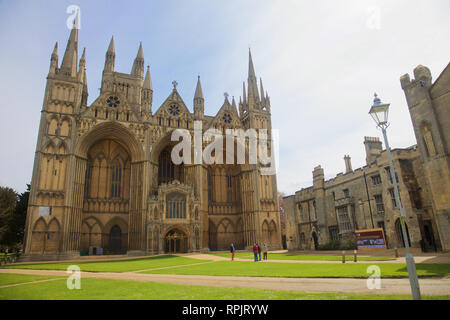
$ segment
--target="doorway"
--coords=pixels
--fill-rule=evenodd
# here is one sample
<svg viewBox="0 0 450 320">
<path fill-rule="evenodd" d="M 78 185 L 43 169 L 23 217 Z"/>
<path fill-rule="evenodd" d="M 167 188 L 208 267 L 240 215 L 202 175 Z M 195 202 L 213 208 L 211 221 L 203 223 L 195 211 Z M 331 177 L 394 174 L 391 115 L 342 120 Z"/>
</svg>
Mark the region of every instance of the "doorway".
<svg viewBox="0 0 450 320">
<path fill-rule="evenodd" d="M 316 232 L 313 232 L 312 235 L 314 247 L 314 250 L 317 250 L 318 248 L 318 238 Z"/>
<path fill-rule="evenodd" d="M 165 238 L 165 252 L 174 254 L 179 253 L 186 253 L 188 250 L 188 239 L 184 232 L 183 232 L 179 230 L 172 230 L 167 233 L 167 234 Z"/>
<path fill-rule="evenodd" d="M 109 250 L 114 254 L 120 254 L 122 251 L 122 247 L 121 243 L 122 233 L 121 229 L 118 225 L 114 225 L 111 229 L 110 231 L 109 238 Z"/>
</svg>

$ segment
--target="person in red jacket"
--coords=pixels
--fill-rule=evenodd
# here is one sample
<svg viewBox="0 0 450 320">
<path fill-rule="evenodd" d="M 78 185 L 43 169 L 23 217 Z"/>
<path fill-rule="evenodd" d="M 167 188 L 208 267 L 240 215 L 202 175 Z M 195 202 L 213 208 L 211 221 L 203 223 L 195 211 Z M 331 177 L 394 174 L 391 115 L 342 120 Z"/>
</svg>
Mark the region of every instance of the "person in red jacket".
<svg viewBox="0 0 450 320">
<path fill-rule="evenodd" d="M 258 246 L 255 242 L 253 248 L 254 257 L 254 261 L 257 262 L 258 260 Z"/>
</svg>

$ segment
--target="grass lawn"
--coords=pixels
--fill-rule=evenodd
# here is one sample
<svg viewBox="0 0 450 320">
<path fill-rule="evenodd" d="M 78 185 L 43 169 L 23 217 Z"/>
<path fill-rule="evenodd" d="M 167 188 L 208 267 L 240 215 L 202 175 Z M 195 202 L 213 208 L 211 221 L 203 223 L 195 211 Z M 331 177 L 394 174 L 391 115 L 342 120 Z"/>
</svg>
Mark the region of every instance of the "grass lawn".
<svg viewBox="0 0 450 320">
<path fill-rule="evenodd" d="M 366 273 L 369 264 L 321 264 L 315 263 L 311 264 L 305 263 L 300 264 L 288 263 L 275 263 L 232 261 L 218 261 L 209 264 L 160 270 L 147 271 L 143 273 L 164 274 L 203 275 L 222 276 L 248 276 L 271 277 L 285 277 L 336 278 L 367 278 L 370 274 Z M 443 277 L 450 276 L 450 264 L 416 264 L 417 273 L 419 277 L 430 276 Z M 394 264 L 378 264 L 381 270 L 381 278 L 391 278 L 408 277 L 406 264 L 396 263 Z"/>
<path fill-rule="evenodd" d="M 105 261 L 73 262 L 47 263 L 40 264 L 10 265 L 3 266 L 0 268 L 21 269 L 50 270 L 66 270 L 68 266 L 75 265 L 80 267 L 81 271 L 100 272 L 121 272 L 136 271 L 155 268 L 166 267 L 199 263 L 203 262 L 207 262 L 207 260 L 201 260 L 183 257 L 168 255 L 158 256 L 142 259 L 136 259 L 112 261 Z"/>
<path fill-rule="evenodd" d="M 14 274 L 0 274 L 0 286 L 15 284 L 31 282 L 36 281 L 58 278 L 60 277 L 52 276 L 44 276 L 34 275 Z"/>
<path fill-rule="evenodd" d="M 66 286 L 66 280 L 59 280 L 33 284 L 29 284 L 0 289 L 0 300 L 125 300 L 370 300 L 411 300 L 411 295 L 362 295 L 358 294 L 306 293 L 291 291 L 280 291 L 256 289 L 234 288 L 221 288 L 201 286 L 187 286 L 147 282 L 141 282 L 118 280 L 96 279 L 89 278 L 81 280 L 81 290 L 68 290 Z M 429 296 L 422 299 L 449 300 L 450 296 Z"/>
<path fill-rule="evenodd" d="M 275 253 L 268 253 L 268 260 L 296 260 L 319 261 L 342 261 L 342 256 L 322 255 L 309 255 L 297 254 Z M 358 261 L 380 261 L 395 260 L 394 258 L 384 257 L 358 257 Z M 236 253 L 235 257 L 243 259 L 247 259 L 254 260 L 253 253 Z M 214 253 L 212 255 L 230 258 L 231 260 L 231 253 Z M 353 261 L 354 258 L 353 255 L 346 255 L 346 261 Z M 260 256 L 263 257 L 263 254 Z"/>
</svg>

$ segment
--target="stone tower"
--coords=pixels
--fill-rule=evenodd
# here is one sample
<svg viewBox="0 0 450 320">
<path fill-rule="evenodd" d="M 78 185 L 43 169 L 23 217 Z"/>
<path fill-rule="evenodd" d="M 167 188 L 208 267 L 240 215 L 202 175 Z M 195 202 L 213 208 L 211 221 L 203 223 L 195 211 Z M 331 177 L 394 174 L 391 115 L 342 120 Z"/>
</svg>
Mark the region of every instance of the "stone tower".
<svg viewBox="0 0 450 320">
<path fill-rule="evenodd" d="M 407 74 L 401 77 L 400 81 L 406 97 L 419 150 L 424 167 L 424 172 L 427 179 L 432 197 L 432 212 L 439 231 L 442 250 L 450 250 L 450 158 L 449 154 L 450 146 L 450 120 L 449 113 L 450 97 L 449 93 L 450 83 L 450 63 L 433 84 L 429 68 L 420 65 L 414 69 L 414 80 Z"/>
</svg>

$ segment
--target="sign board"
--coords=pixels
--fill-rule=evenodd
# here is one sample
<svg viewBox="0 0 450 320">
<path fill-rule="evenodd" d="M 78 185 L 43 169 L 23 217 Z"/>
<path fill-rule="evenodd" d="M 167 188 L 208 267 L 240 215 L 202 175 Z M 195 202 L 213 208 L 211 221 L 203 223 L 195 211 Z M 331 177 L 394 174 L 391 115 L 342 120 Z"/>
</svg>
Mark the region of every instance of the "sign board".
<svg viewBox="0 0 450 320">
<path fill-rule="evenodd" d="M 375 228 L 377 229 L 356 230 L 355 232 L 357 248 L 360 249 L 386 249 L 386 243 L 384 233 L 382 228 Z"/>
<path fill-rule="evenodd" d="M 40 217 L 45 216 L 50 216 L 50 207 L 48 206 L 39 206 L 38 213 Z"/>
</svg>

